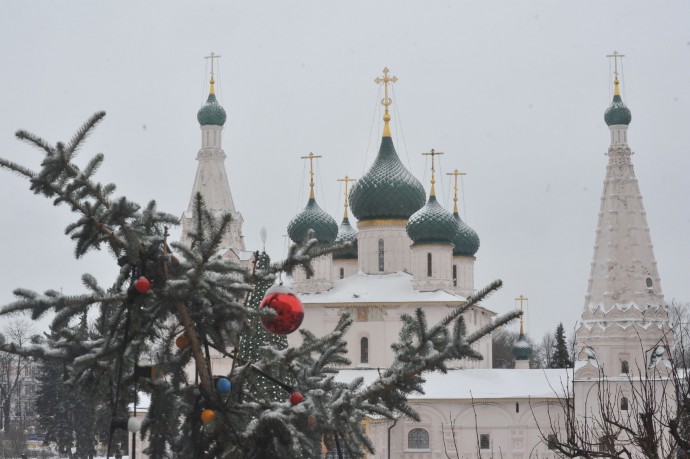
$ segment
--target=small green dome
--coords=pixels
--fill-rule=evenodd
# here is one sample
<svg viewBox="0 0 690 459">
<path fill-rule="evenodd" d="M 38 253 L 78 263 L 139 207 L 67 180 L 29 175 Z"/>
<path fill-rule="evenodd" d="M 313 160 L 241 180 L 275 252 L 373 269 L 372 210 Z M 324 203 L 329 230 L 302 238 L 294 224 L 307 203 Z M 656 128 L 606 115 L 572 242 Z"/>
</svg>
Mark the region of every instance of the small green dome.
<svg viewBox="0 0 690 459">
<path fill-rule="evenodd" d="M 204 105 L 198 112 L 197 119 L 201 126 L 212 125 L 223 126 L 226 120 L 226 113 L 222 106 L 218 102 L 214 93 L 210 93 L 206 103 Z"/>
<path fill-rule="evenodd" d="M 612 104 L 607 109 L 604 115 L 605 122 L 608 126 L 617 125 L 629 125 L 631 121 L 631 112 L 623 102 L 620 95 L 616 94 L 613 98 Z"/>
<path fill-rule="evenodd" d="M 301 243 L 305 242 L 309 229 L 314 229 L 314 236 L 321 244 L 330 244 L 335 240 L 338 232 L 338 228 L 334 219 L 319 207 L 314 198 L 310 198 L 306 207 L 297 215 L 291 220 L 288 226 L 288 234 L 292 241 L 296 243 Z"/>
<path fill-rule="evenodd" d="M 517 361 L 518 360 L 529 360 L 529 359 L 533 352 L 533 350 L 531 346 L 527 340 L 524 334 L 520 334 L 513 347 L 513 353 Z"/>
<path fill-rule="evenodd" d="M 334 252 L 333 257 L 335 259 L 357 259 L 358 255 L 357 242 L 357 231 L 351 226 L 347 217 L 344 218 L 338 229 L 337 236 L 335 240 L 337 242 L 350 242 L 353 244 L 350 248 L 341 250 Z"/>
<path fill-rule="evenodd" d="M 454 246 L 453 253 L 454 256 L 474 256 L 478 250 L 480 245 L 480 240 L 477 233 L 461 219 L 458 213 L 453 213 L 453 216 L 456 222 L 458 229 L 458 233 L 456 237 L 453 241 Z"/>
<path fill-rule="evenodd" d="M 431 195 L 426 205 L 416 212 L 410 217 L 406 228 L 407 233 L 415 244 L 429 243 L 438 244 L 450 244 L 458 237 L 458 226 L 452 214 L 440 205 L 433 194 Z"/>
<path fill-rule="evenodd" d="M 407 219 L 424 205 L 425 193 L 423 186 L 402 164 L 395 150 L 391 137 L 383 137 L 379 153 L 367 173 L 354 184 L 349 194 L 350 207 L 354 216 L 361 221 L 379 219 Z"/>
</svg>

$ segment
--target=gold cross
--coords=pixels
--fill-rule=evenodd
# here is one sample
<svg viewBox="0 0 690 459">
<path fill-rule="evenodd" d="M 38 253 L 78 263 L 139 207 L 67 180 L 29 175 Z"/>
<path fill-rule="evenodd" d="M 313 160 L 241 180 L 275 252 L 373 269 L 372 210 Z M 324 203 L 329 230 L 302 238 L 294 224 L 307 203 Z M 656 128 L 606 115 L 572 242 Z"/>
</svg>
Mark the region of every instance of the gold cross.
<svg viewBox="0 0 690 459">
<path fill-rule="evenodd" d="M 515 298 L 516 301 L 520 301 L 520 308 L 521 312 L 524 312 L 523 307 L 523 302 L 527 300 L 528 300 L 528 298 L 521 294 L 519 297 Z M 523 323 L 524 323 L 523 319 L 523 315 L 521 315 L 520 320 L 520 334 L 524 336 L 524 330 Z"/>
<path fill-rule="evenodd" d="M 622 58 L 626 56 L 622 54 L 620 54 L 614 50 L 613 54 L 610 54 L 606 56 L 606 57 L 615 59 L 614 60 L 614 73 L 616 81 L 618 78 L 618 73 L 617 66 L 618 60 L 620 57 L 621 61 L 621 65 L 622 63 Z"/>
<path fill-rule="evenodd" d="M 309 159 L 310 167 L 310 199 L 314 199 L 314 180 L 313 163 L 313 159 L 319 158 L 323 157 L 319 155 L 314 155 L 311 151 L 308 155 L 300 157 L 302 158 L 300 159 Z"/>
<path fill-rule="evenodd" d="M 435 174 L 434 157 L 437 155 L 441 155 L 445 153 L 441 152 L 437 152 L 433 149 L 428 153 L 422 153 L 422 155 L 427 156 L 431 156 L 432 161 L 431 170 L 432 171 L 431 178 L 431 187 L 430 196 L 435 196 Z"/>
<path fill-rule="evenodd" d="M 452 172 L 445 175 L 453 175 L 454 177 L 454 213 L 459 214 L 458 209 L 458 176 L 462 176 L 467 175 L 465 172 L 461 172 L 456 169 Z"/>
<path fill-rule="evenodd" d="M 209 56 L 205 56 L 204 59 L 211 59 L 211 66 L 210 93 L 213 94 L 215 93 L 214 89 L 214 85 L 215 81 L 214 78 L 214 59 L 218 59 L 222 56 L 218 55 L 216 55 L 213 51 Z"/>
<path fill-rule="evenodd" d="M 384 97 L 380 103 L 385 107 L 384 120 L 384 126 L 383 137 L 390 137 L 390 130 L 389 125 L 390 117 L 388 107 L 392 104 L 392 100 L 389 98 L 388 91 L 388 87 L 389 83 L 394 83 L 398 81 L 398 79 L 396 76 L 388 77 L 389 70 L 386 66 L 383 70 L 383 78 L 378 77 L 373 81 L 377 84 L 384 84 Z"/>
<path fill-rule="evenodd" d="M 350 178 L 350 177 L 346 175 L 345 177 L 341 179 L 337 179 L 338 182 L 344 182 L 345 184 L 345 190 L 344 211 L 344 218 L 347 219 L 348 217 L 348 188 L 349 182 L 354 182 L 358 179 Z"/>
</svg>

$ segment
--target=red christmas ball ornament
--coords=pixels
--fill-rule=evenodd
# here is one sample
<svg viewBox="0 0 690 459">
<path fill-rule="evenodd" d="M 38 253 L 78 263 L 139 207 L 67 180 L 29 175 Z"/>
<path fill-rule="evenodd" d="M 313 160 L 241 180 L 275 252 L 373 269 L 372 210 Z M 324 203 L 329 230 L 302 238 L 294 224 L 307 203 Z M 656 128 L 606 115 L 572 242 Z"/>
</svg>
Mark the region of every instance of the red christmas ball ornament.
<svg viewBox="0 0 690 459">
<path fill-rule="evenodd" d="M 277 314 L 273 317 L 261 317 L 261 321 L 264 327 L 270 332 L 275 334 L 284 335 L 290 334 L 298 329 L 302 322 L 304 317 L 304 308 L 302 302 L 291 289 L 280 285 L 275 285 L 268 290 L 260 305 L 260 309 L 267 308 L 271 308 Z"/>
<path fill-rule="evenodd" d="M 302 402 L 304 398 L 302 394 L 299 392 L 295 391 L 290 394 L 290 402 L 293 406 L 298 404 Z"/>
<path fill-rule="evenodd" d="M 134 283 L 134 287 L 137 292 L 141 294 L 144 294 L 148 292 L 151 288 L 151 284 L 149 280 L 145 277 L 141 275 Z"/>
<path fill-rule="evenodd" d="M 184 349 L 188 347 L 190 343 L 189 344 L 189 339 L 184 335 L 180 335 L 176 338 L 175 342 L 176 346 L 180 349 Z"/>
</svg>

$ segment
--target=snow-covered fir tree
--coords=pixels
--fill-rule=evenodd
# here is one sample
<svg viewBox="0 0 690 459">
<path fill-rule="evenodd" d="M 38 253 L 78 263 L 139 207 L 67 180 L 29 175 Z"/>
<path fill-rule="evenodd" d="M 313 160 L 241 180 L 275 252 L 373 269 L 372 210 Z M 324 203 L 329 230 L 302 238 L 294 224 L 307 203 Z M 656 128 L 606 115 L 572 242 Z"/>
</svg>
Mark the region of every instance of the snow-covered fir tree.
<svg viewBox="0 0 690 459">
<path fill-rule="evenodd" d="M 2 314 L 26 313 L 36 320 L 50 311 L 54 314 L 51 339 L 25 346 L 1 345 L 0 350 L 40 359 L 64 373 L 56 382 L 93 398 L 93 406 L 108 406 L 111 423 L 108 453 L 113 453 L 112 433 L 127 424 L 127 404 L 136 403 L 137 392 L 148 392 L 152 401 L 141 431 L 149 437 L 150 445 L 146 453 L 152 458 L 305 458 L 321 456 L 323 442 L 335 442 L 342 457 L 358 457 L 374 449 L 361 424 L 366 415 L 393 418 L 401 413 L 415 420 L 419 416 L 407 402 L 408 394 L 421 390 L 425 372 L 446 371 L 448 361 L 466 358 L 482 358 L 470 346 L 517 315 L 512 313 L 469 335 L 461 314 L 501 285 L 499 280 L 468 299 L 466 305 L 450 310 L 442 321 L 430 325 L 422 309 L 401 318 L 403 324 L 392 365 L 381 370 L 379 379 L 366 386 L 360 378 L 348 384 L 336 382 L 332 376 L 347 362 L 344 337 L 352 320 L 344 313 L 332 332 L 320 337 L 301 329 L 302 344 L 288 349 L 284 338 L 257 331 L 260 319 L 270 323 L 279 319 L 273 311 L 255 307 L 266 288 L 274 283 L 276 274 L 301 266 L 309 273 L 311 260 L 343 246 L 320 246 L 314 236 L 292 247 L 285 261 L 272 264 L 260 253 L 252 270 L 216 254 L 232 218 L 228 215 L 215 216 L 207 210 L 200 194 L 194 202 L 193 223 L 187 233 L 188 243 L 167 243 L 167 227 L 179 223 L 176 217 L 159 211 L 154 200 L 143 206 L 115 194 L 115 185 L 97 182 L 94 175 L 105 159 L 100 153 L 81 166 L 77 165 L 77 152 L 90 132 L 105 116 L 101 111 L 90 118 L 69 142 L 52 145 L 29 132 L 19 131 L 17 137 L 39 148 L 45 157 L 38 172 L 0 158 L 0 166 L 29 180 L 31 190 L 71 209 L 76 220 L 65 229 L 75 244 L 75 254 L 78 259 L 91 250 L 108 250 L 112 255 L 112 280 L 100 281 L 87 274 L 82 277 L 86 293 L 64 294 L 54 289 L 41 294 L 25 288 L 15 289 L 16 301 L 2 308 Z M 235 358 L 229 374 L 213 375 L 210 363 L 211 351 Z M 86 313 L 95 318 L 97 334 L 84 333 L 79 325 Z M 155 361 L 143 366 L 141 357 L 151 350 Z M 189 379 L 185 369 L 193 364 L 195 377 Z"/>
</svg>

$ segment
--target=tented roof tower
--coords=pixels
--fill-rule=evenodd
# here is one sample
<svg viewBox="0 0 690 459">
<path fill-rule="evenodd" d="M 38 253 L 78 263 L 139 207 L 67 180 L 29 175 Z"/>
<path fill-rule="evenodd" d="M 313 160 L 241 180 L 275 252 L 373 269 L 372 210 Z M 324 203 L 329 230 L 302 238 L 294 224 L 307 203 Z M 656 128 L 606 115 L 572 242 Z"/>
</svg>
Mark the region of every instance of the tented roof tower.
<svg viewBox="0 0 690 459">
<path fill-rule="evenodd" d="M 613 101 L 604 117 L 610 131 L 610 144 L 593 256 L 582 322 L 576 334 L 579 359 L 602 367 L 606 376 L 636 371 L 657 363 L 649 361 L 649 356 L 663 354 L 664 350 L 658 348 L 671 339 L 664 299 L 641 194 L 631 159 L 632 153 L 627 142 L 627 130 L 632 116 L 620 97 L 618 74 L 616 70 Z"/>
<path fill-rule="evenodd" d="M 201 194 L 208 210 L 217 215 L 227 213 L 231 215 L 232 220 L 221 244 L 222 255 L 236 259 L 244 259 L 245 246 L 242 231 L 243 218 L 235 207 L 224 163 L 226 156 L 222 148 L 221 138 L 224 124 L 226 120 L 226 112 L 218 102 L 215 93 L 215 83 L 212 64 L 211 71 L 210 86 L 208 99 L 198 112 L 197 119 L 199 121 L 202 135 L 202 144 L 197 156 L 198 166 L 188 207 L 181 219 L 183 231 L 182 243 L 191 243 L 186 233 L 193 228 L 193 216 L 197 193 Z M 218 57 L 212 54 L 211 59 Z"/>
</svg>

